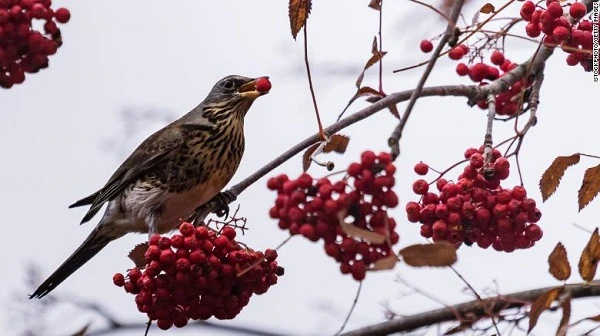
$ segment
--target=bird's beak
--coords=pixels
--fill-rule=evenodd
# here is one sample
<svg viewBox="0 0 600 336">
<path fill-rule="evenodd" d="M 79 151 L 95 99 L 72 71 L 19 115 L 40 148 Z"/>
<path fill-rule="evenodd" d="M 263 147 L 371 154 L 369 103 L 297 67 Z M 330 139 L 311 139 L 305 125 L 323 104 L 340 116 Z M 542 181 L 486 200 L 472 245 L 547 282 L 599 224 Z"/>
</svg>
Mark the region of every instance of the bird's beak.
<svg viewBox="0 0 600 336">
<path fill-rule="evenodd" d="M 269 93 L 267 92 L 261 92 L 257 91 L 255 86 L 256 82 L 257 79 L 252 79 L 252 80 L 242 85 L 238 90 L 239 93 L 242 97 L 250 99 L 255 99 L 263 95 Z"/>
</svg>

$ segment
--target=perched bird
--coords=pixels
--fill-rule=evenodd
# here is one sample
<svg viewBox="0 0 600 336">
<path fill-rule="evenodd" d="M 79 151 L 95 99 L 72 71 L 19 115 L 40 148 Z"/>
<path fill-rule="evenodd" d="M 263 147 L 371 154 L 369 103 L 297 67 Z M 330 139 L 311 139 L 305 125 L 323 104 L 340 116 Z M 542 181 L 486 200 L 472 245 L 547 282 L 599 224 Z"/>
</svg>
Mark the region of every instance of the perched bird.
<svg viewBox="0 0 600 336">
<path fill-rule="evenodd" d="M 223 189 L 233 176 L 239 166 L 244 149 L 244 118 L 255 99 L 267 93 L 270 88 L 268 77 L 253 78 L 231 75 L 218 81 L 204 100 L 187 114 L 148 137 L 122 164 L 100 190 L 72 204 L 69 208 L 87 205 L 91 206 L 80 223 L 87 222 L 108 202 L 104 215 L 91 233 L 77 249 L 29 298 L 42 298 L 50 292 L 94 256 L 110 242 L 131 232 L 154 234 L 166 233 L 177 228 L 182 221 L 193 214 L 196 208 L 206 203 Z"/>
</svg>

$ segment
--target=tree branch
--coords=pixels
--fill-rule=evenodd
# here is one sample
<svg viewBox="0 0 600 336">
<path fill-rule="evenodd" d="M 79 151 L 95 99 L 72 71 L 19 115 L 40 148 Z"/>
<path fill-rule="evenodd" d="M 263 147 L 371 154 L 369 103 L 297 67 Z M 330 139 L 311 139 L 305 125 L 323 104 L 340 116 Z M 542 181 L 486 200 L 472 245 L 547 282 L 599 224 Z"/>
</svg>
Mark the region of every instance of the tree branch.
<svg viewBox="0 0 600 336">
<path fill-rule="evenodd" d="M 342 336 L 351 336 L 366 335 L 370 336 L 379 335 L 386 335 L 398 332 L 408 332 L 423 327 L 445 322 L 458 320 L 462 316 L 468 316 L 472 320 L 476 321 L 480 319 L 488 317 L 488 312 L 492 312 L 497 313 L 507 309 L 520 308 L 530 303 L 544 293 L 556 287 L 557 286 L 553 286 L 512 293 L 508 295 L 500 295 L 482 300 L 475 300 L 448 307 L 403 317 L 358 329 L 342 334 Z M 593 282 L 588 284 L 584 283 L 576 283 L 565 286 L 565 292 L 569 292 L 573 299 L 600 296 L 600 282 Z M 455 312 L 459 312 L 461 316 L 456 316 Z"/>
</svg>

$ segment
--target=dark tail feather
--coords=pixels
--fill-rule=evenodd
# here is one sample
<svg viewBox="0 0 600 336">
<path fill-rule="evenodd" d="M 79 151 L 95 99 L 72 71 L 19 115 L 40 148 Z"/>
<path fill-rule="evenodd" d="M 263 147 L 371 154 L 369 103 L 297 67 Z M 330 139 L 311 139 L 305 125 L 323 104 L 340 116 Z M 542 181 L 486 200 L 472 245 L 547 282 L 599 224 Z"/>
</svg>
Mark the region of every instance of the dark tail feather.
<svg viewBox="0 0 600 336">
<path fill-rule="evenodd" d="M 91 205 L 96 198 L 100 192 L 101 191 L 98 191 L 88 196 L 77 201 L 69 206 L 69 208 L 72 208 L 87 205 Z"/>
<path fill-rule="evenodd" d="M 48 294 L 93 257 L 111 241 L 114 240 L 114 237 L 108 237 L 100 232 L 99 227 L 96 227 L 94 230 L 69 258 L 59 266 L 59 268 L 42 283 L 34 293 L 30 295 L 30 299 L 35 298 L 41 298 Z"/>
</svg>

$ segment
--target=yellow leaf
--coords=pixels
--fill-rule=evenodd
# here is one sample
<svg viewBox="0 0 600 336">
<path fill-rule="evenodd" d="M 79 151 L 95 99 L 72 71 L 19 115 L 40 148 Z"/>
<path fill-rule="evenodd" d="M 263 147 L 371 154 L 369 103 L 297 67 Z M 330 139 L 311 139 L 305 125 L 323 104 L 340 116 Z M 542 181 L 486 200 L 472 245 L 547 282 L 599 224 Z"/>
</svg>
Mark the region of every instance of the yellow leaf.
<svg viewBox="0 0 600 336">
<path fill-rule="evenodd" d="M 600 238 L 597 227 L 592 234 L 589 240 L 580 257 L 579 264 L 579 272 L 583 280 L 589 282 L 593 280 L 595 276 L 596 271 L 598 262 L 600 259 Z"/>
<path fill-rule="evenodd" d="M 574 154 L 570 156 L 561 156 L 557 157 L 543 174 L 541 178 L 539 183 L 543 201 L 545 201 L 555 192 L 559 185 L 561 179 L 565 172 L 567 168 L 576 164 L 580 161 L 580 154 Z"/>
<path fill-rule="evenodd" d="M 548 309 L 551 305 L 562 292 L 564 288 L 562 287 L 558 287 L 549 290 L 541 295 L 532 303 L 529 314 L 529 325 L 528 334 L 534 328 L 538 320 L 540 315 L 544 310 Z"/>
<path fill-rule="evenodd" d="M 558 280 L 563 281 L 567 280 L 570 276 L 571 272 L 571 268 L 567 257 L 567 253 L 565 248 L 563 244 L 559 242 L 551 253 L 548 258 L 549 268 L 549 272 Z"/>
<path fill-rule="evenodd" d="M 291 31 L 293 38 L 296 39 L 298 32 L 303 28 L 310 13 L 312 5 L 312 0 L 289 0 L 289 15 Z"/>
<path fill-rule="evenodd" d="M 585 172 L 581 187 L 578 193 L 578 197 L 579 211 L 580 211 L 590 203 L 597 195 L 600 191 L 600 165 L 587 169 Z"/>
<path fill-rule="evenodd" d="M 404 262 L 409 265 L 415 267 L 420 267 L 427 266 L 438 267 L 449 266 L 455 263 L 457 259 L 456 253 L 456 249 L 453 245 L 446 243 L 435 243 L 433 244 L 417 244 L 406 247 L 400 250 L 399 253 L 402 257 Z"/>
</svg>

